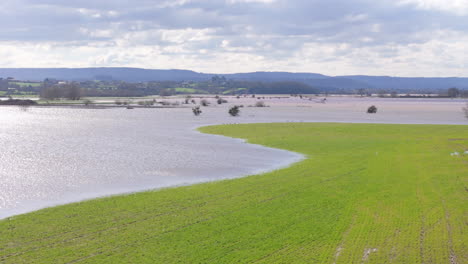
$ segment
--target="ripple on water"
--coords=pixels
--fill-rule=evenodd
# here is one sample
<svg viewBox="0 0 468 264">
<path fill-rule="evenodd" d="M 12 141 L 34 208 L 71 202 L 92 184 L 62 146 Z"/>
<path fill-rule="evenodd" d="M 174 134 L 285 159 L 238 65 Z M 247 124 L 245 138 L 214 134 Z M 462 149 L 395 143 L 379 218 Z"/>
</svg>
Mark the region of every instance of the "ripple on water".
<svg viewBox="0 0 468 264">
<path fill-rule="evenodd" d="M 401 123 L 467 124 L 461 109 L 465 103 L 457 100 L 418 100 L 367 98 L 337 98 L 331 97 L 325 105 L 297 99 L 282 99 L 267 101 L 271 108 L 242 108 L 240 117 L 229 117 L 226 112 L 228 105 L 206 108 L 201 116 L 195 118 L 190 109 L 103 109 L 34 108 L 24 111 L 14 107 L 0 107 L 0 218 L 48 206 L 106 195 L 244 176 L 282 167 L 301 158 L 299 154 L 242 143 L 238 140 L 195 132 L 194 128 L 205 125 L 232 123 L 297 122 L 346 122 Z M 364 112 L 370 104 L 376 104 L 380 112 L 376 115 L 369 115 Z M 257 99 L 245 99 L 244 105 L 254 104 Z"/>
<path fill-rule="evenodd" d="M 140 109 L 133 111 L 117 109 L 94 110 L 90 109 L 34 108 L 26 112 L 13 108 L 0 108 L 0 131 L 1 159 L 0 176 L 2 180 L 0 187 L 0 218 L 44 207 L 106 195 L 230 178 L 253 174 L 261 170 L 274 169 L 299 159 L 297 154 L 242 143 L 238 140 L 217 136 L 203 134 L 193 131 L 193 127 L 211 123 L 216 123 L 227 117 L 219 113 L 206 119 L 195 119 L 188 109 Z"/>
</svg>

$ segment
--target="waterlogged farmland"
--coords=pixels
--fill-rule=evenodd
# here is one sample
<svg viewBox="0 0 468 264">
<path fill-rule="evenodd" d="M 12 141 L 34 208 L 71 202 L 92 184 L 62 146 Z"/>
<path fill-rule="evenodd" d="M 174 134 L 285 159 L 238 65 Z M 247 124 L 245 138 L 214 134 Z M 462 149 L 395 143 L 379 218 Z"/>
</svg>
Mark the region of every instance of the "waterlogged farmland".
<svg viewBox="0 0 468 264">
<path fill-rule="evenodd" d="M 190 108 L 156 109 L 80 109 L 52 107 L 31 107 L 28 111 L 15 107 L 0 107 L 0 178 L 0 218 L 49 206 L 108 195 L 243 176 L 281 167 L 298 160 L 299 156 L 291 153 L 243 144 L 239 141 L 195 132 L 196 127 L 213 124 L 238 123 L 287 122 L 335 122 L 468 124 L 461 110 L 465 104 L 463 100 L 441 99 L 404 99 L 329 97 L 326 104 L 304 99 L 290 98 L 265 99 L 264 103 L 270 107 L 258 108 L 243 107 L 239 117 L 230 117 L 226 112 L 233 104 L 255 105 L 260 99 L 225 97 L 229 102 L 219 106 L 214 98 L 209 99 L 211 106 L 202 108 L 202 116 L 194 117 Z M 380 108 L 377 115 L 369 115 L 364 112 L 370 104 L 375 104 Z M 114 99 L 101 99 L 101 103 L 114 103 Z M 177 102 L 182 98 L 170 98 L 167 102 Z"/>
<path fill-rule="evenodd" d="M 274 124 L 226 125 L 202 128 L 203 132 L 248 139 L 252 143 L 299 152 L 306 155 L 307 159 L 288 168 L 256 176 L 103 199 L 46 209 L 0 222 L 0 260 L 6 263 L 31 262 L 57 262 L 112 263 L 116 262 L 161 263 L 451 263 L 467 263 L 468 255 L 466 234 L 467 210 L 468 155 L 450 155 L 455 152 L 461 153 L 468 148 L 468 132 L 465 126 L 430 125 L 338 124 L 289 124 Z"/>
<path fill-rule="evenodd" d="M 201 134 L 194 131 L 195 127 L 206 123 L 205 119 L 194 119 L 190 109 L 140 109 L 132 111 L 124 109 L 79 109 L 57 108 L 31 108 L 27 112 L 15 107 L 0 108 L 0 218 L 39 209 L 45 207 L 109 195 L 230 178 L 259 173 L 267 170 L 285 166 L 301 158 L 298 154 L 246 144 L 238 140 Z"/>
<path fill-rule="evenodd" d="M 327 1 L 275 0 L 94 1 L 6 0 L 0 2 L 2 27 L 0 41 L 0 264 L 70 263 L 229 264 L 234 263 L 299 264 L 468 264 L 468 44 L 468 0 Z"/>
</svg>

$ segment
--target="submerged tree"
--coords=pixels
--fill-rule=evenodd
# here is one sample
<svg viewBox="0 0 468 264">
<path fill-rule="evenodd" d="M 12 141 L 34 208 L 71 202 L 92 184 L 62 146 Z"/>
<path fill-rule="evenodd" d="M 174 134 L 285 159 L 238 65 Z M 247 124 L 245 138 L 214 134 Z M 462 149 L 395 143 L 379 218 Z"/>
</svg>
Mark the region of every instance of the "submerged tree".
<svg viewBox="0 0 468 264">
<path fill-rule="evenodd" d="M 86 105 L 84 106 L 89 106 L 94 104 L 95 103 L 91 100 L 87 99 L 82 102 Z"/>
<path fill-rule="evenodd" d="M 231 107 L 228 112 L 231 116 L 235 116 L 234 117 L 239 115 L 240 111 L 239 107 L 240 109 L 240 107 L 236 105 L 236 106 Z"/>
<path fill-rule="evenodd" d="M 219 104 L 227 103 L 228 101 L 222 98 L 218 98 L 217 101 L 218 105 Z"/>
<path fill-rule="evenodd" d="M 207 107 L 205 106 L 209 106 L 209 104 L 210 104 L 208 100 L 204 99 L 203 98 L 200 102 L 201 105 Z"/>
<path fill-rule="evenodd" d="M 367 109 L 367 113 L 371 113 L 372 114 L 377 113 L 377 107 L 373 105 L 371 106 Z"/>
<path fill-rule="evenodd" d="M 192 111 L 195 116 L 198 116 L 202 113 L 202 109 L 201 111 L 200 106 L 195 106 L 197 107 L 193 107 L 192 110 Z"/>
</svg>

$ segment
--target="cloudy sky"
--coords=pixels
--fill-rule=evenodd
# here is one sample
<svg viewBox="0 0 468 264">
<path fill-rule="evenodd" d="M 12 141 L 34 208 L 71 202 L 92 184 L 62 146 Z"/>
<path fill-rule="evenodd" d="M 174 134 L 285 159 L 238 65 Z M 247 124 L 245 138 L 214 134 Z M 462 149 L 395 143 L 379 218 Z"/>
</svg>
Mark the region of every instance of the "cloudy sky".
<svg viewBox="0 0 468 264">
<path fill-rule="evenodd" d="M 262 71 L 316 72 L 331 75 L 363 74 L 371 75 L 422 76 L 468 76 L 468 0 L 168 0 L 0 0 L 0 67 L 113 67 L 118 66 L 163 69 L 173 68 L 215 73 Z"/>
</svg>

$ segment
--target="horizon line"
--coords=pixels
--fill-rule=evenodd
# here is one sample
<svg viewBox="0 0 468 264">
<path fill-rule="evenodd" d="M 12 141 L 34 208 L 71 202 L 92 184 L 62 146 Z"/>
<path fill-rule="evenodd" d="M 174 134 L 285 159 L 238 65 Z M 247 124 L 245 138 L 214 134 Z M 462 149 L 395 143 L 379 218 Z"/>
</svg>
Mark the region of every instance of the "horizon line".
<svg viewBox="0 0 468 264">
<path fill-rule="evenodd" d="M 297 72 L 293 71 L 271 70 L 272 71 L 265 70 L 261 70 L 245 72 L 218 73 L 214 73 L 197 71 L 189 69 L 185 69 L 169 68 L 165 69 L 159 68 L 146 68 L 140 67 L 118 66 L 108 66 L 94 67 L 91 66 L 87 67 L 0 67 L 0 70 L 22 69 L 39 70 L 44 70 L 48 69 L 52 70 L 57 69 L 65 69 L 69 70 L 84 69 L 130 69 L 164 71 L 187 71 L 199 74 L 214 75 L 228 75 L 239 74 L 262 73 L 278 73 L 301 74 L 310 74 L 321 75 L 325 77 L 351 77 L 355 76 L 376 77 L 404 78 L 468 78 L 468 76 L 439 76 L 435 77 L 425 76 L 408 76 L 386 75 L 378 75 L 356 74 L 332 75 L 328 75 L 320 73 L 314 72 L 309 72 L 301 71 Z"/>
</svg>

